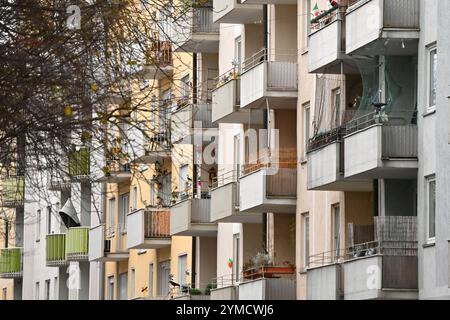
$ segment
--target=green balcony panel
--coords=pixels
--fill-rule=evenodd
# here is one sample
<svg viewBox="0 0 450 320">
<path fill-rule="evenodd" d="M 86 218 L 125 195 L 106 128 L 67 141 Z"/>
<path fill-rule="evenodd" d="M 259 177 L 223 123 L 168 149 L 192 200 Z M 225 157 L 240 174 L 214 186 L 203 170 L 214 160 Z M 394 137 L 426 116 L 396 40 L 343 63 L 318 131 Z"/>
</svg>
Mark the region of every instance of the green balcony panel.
<svg viewBox="0 0 450 320">
<path fill-rule="evenodd" d="M 68 261 L 81 261 L 88 260 L 89 234 L 89 227 L 75 227 L 71 228 L 67 231 L 66 246 L 66 257 Z"/>
<path fill-rule="evenodd" d="M 15 176 L 13 177 L 6 177 L 0 178 L 1 182 L 1 197 L 2 205 L 6 207 L 14 207 L 23 205 L 24 199 L 24 194 L 25 182 L 23 176 Z"/>
<path fill-rule="evenodd" d="M 69 175 L 73 178 L 77 178 L 89 176 L 90 172 L 90 152 L 88 148 L 82 148 L 79 150 L 73 152 L 69 154 Z"/>
<path fill-rule="evenodd" d="M 52 234 L 47 236 L 46 241 L 46 265 L 50 267 L 53 266 L 63 266 L 68 264 L 66 257 L 66 234 Z"/>
<path fill-rule="evenodd" d="M 0 278 L 17 278 L 22 276 L 22 248 L 7 248 L 3 249 L 0 249 Z"/>
</svg>

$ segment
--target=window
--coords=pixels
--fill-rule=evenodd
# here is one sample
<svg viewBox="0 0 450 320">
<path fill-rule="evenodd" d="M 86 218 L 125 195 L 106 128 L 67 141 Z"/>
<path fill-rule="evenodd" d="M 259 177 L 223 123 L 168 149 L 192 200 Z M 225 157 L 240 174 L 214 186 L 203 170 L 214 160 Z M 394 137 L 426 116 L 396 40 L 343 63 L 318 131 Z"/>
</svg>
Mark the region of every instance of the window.
<svg viewBox="0 0 450 320">
<path fill-rule="evenodd" d="M 155 189 L 155 181 L 154 179 L 150 179 L 150 206 L 153 207 L 155 206 L 155 198 L 156 194 Z"/>
<path fill-rule="evenodd" d="M 436 104 L 436 95 L 437 73 L 437 49 L 434 45 L 434 47 L 429 48 L 429 70 L 428 74 L 429 80 L 428 105 L 429 108 L 434 108 Z"/>
<path fill-rule="evenodd" d="M 239 282 L 239 273 L 240 253 L 240 234 L 234 234 L 233 237 L 233 268 L 234 280 L 237 282 Z"/>
<path fill-rule="evenodd" d="M 37 282 L 35 284 L 35 300 L 39 300 L 39 298 L 40 284 L 41 283 Z"/>
<path fill-rule="evenodd" d="M 108 278 L 108 282 L 107 299 L 110 300 L 114 300 L 114 276 L 109 276 Z"/>
<path fill-rule="evenodd" d="M 182 165 L 181 167 L 180 165 L 179 180 L 179 186 L 180 195 L 181 199 L 186 196 L 190 188 L 188 177 L 188 170 L 189 166 L 187 165 Z"/>
<path fill-rule="evenodd" d="M 303 141 L 303 152 L 305 159 L 306 157 L 306 153 L 309 145 L 310 135 L 310 105 L 311 104 L 307 103 L 303 105 L 303 134 L 304 138 Z"/>
<path fill-rule="evenodd" d="M 53 207 L 49 206 L 47 208 L 47 220 L 46 218 L 47 224 L 47 231 L 46 229 L 47 234 L 51 234 L 52 232 L 52 218 L 51 220 L 52 214 L 52 208 Z"/>
<path fill-rule="evenodd" d="M 110 200 L 109 198 L 108 211 L 108 222 L 109 226 L 108 226 L 110 231 L 109 234 L 110 236 L 114 235 L 115 221 L 115 198 L 111 198 Z"/>
<path fill-rule="evenodd" d="M 137 187 L 133 187 L 133 203 L 132 208 L 133 210 L 137 210 L 137 200 L 138 194 Z"/>
<path fill-rule="evenodd" d="M 58 300 L 58 277 L 55 277 L 54 280 L 53 298 L 54 300 Z"/>
<path fill-rule="evenodd" d="M 186 101 L 189 98 L 190 92 L 189 75 L 187 75 L 181 78 L 181 93 L 182 99 Z"/>
<path fill-rule="evenodd" d="M 187 254 L 183 254 L 178 257 L 178 281 L 181 286 L 186 286 L 187 284 Z"/>
<path fill-rule="evenodd" d="M 240 36 L 235 39 L 235 54 L 234 61 L 237 67 L 237 71 L 240 75 L 241 70 L 242 52 L 242 41 Z"/>
<path fill-rule="evenodd" d="M 41 210 L 37 210 L 36 232 L 36 238 L 35 238 L 37 242 L 40 241 L 41 225 Z"/>
<path fill-rule="evenodd" d="M 341 105 L 341 89 L 339 88 L 335 88 L 337 89 L 332 90 L 332 97 L 333 109 L 334 124 L 335 128 L 339 127 L 341 125 L 340 120 L 341 108 L 340 103 Z"/>
<path fill-rule="evenodd" d="M 44 299 L 46 300 L 50 300 L 50 279 L 46 280 L 45 281 L 45 286 Z"/>
<path fill-rule="evenodd" d="M 304 254 L 303 256 L 304 266 L 306 269 L 309 265 L 309 238 L 309 232 L 310 232 L 309 228 L 310 228 L 309 224 L 310 222 L 309 217 L 309 213 L 306 213 L 302 215 L 303 221 L 303 250 Z"/>
<path fill-rule="evenodd" d="M 434 242 L 435 238 L 435 221 L 436 215 L 435 217 L 436 211 L 436 193 L 435 195 L 436 181 L 434 176 L 427 179 L 427 234 L 428 242 Z"/>
<path fill-rule="evenodd" d="M 337 204 L 332 206 L 332 224 L 333 228 L 332 229 L 332 246 L 334 254 L 334 259 L 339 259 L 340 255 L 340 208 L 339 204 Z"/>
<path fill-rule="evenodd" d="M 153 296 L 153 287 L 154 287 L 153 283 L 154 271 L 154 265 L 152 262 L 149 266 L 148 290 L 148 296 L 151 297 Z"/>
<path fill-rule="evenodd" d="M 151 99 L 151 129 L 154 129 L 156 125 L 156 97 L 154 94 Z"/>
<path fill-rule="evenodd" d="M 127 300 L 127 295 L 128 283 L 127 285 L 128 279 L 128 274 L 126 271 L 125 273 L 119 274 L 119 300 Z"/>
<path fill-rule="evenodd" d="M 130 299 L 134 299 L 135 297 L 135 269 L 133 268 L 131 269 L 130 282 Z"/>
<path fill-rule="evenodd" d="M 307 15 L 303 15 L 303 37 L 302 41 L 303 50 L 307 50 L 308 49 L 309 41 L 309 35 L 311 30 L 311 24 L 310 22 L 311 18 L 309 14 L 305 14 Z M 311 11 L 311 0 L 309 0 L 304 2 L 305 7 L 305 11 L 304 12 L 310 13 Z"/>
<path fill-rule="evenodd" d="M 2 300 L 7 300 L 7 288 L 3 288 L 2 291 Z"/>
<path fill-rule="evenodd" d="M 119 226 L 124 229 L 121 230 L 125 231 L 126 230 L 125 225 L 126 227 L 126 219 L 129 212 L 130 204 L 130 196 L 129 192 L 119 196 L 119 222 L 118 220 Z"/>
</svg>

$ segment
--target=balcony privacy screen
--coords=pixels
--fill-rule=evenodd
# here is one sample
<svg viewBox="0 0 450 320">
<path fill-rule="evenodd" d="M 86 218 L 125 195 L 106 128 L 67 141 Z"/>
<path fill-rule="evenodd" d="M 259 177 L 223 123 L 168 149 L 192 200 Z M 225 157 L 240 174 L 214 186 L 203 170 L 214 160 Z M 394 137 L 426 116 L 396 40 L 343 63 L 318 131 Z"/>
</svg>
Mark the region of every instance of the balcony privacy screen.
<svg viewBox="0 0 450 320">
<path fill-rule="evenodd" d="M 384 61 L 379 62 L 378 58 L 371 60 L 357 60 L 357 64 L 361 74 L 363 87 L 363 93 L 357 102 L 358 107 L 354 118 L 362 117 L 374 112 L 375 108 L 373 104 L 378 103 L 386 103 L 385 110 L 391 124 L 410 124 L 414 122 L 416 106 L 415 99 L 415 69 L 413 57 L 405 56 L 385 56 Z M 380 76 L 380 71 L 384 73 L 384 98 L 381 92 L 380 84 L 383 80 Z"/>
<path fill-rule="evenodd" d="M 1 188 L 2 186 L 1 195 L 1 200 L 4 205 L 8 205 L 12 203 L 23 203 L 24 199 L 24 194 L 25 182 L 23 176 L 15 176 L 13 177 L 7 177 L 1 178 Z"/>
<path fill-rule="evenodd" d="M 67 230 L 66 243 L 66 254 L 68 260 L 83 260 L 87 259 L 88 254 L 88 250 L 89 242 L 88 244 L 89 234 L 89 227 L 74 227 L 76 228 L 71 228 Z"/>
<path fill-rule="evenodd" d="M 22 272 L 22 252 L 21 248 L 6 248 L 0 250 L 0 275 L 9 275 Z"/>
<path fill-rule="evenodd" d="M 81 148 L 80 150 L 76 151 L 73 152 L 69 154 L 69 175 L 72 177 L 88 176 L 90 173 L 90 153 L 88 148 Z"/>
<path fill-rule="evenodd" d="M 372 118 L 376 110 L 374 104 L 381 103 L 386 103 L 385 110 L 390 124 L 398 124 L 403 125 L 414 124 L 416 107 L 415 98 L 415 70 L 413 57 L 405 56 L 386 56 L 382 62 L 377 58 L 355 59 L 361 75 L 354 76 L 350 75 L 345 75 L 345 82 L 337 76 L 325 75 L 318 77 L 316 83 L 316 89 L 314 133 L 314 137 L 319 138 L 325 134 L 332 132 L 337 128 L 344 127 L 353 119 L 358 119 L 363 117 Z M 339 86 L 341 90 L 341 96 L 345 94 L 345 101 L 336 101 L 333 89 Z M 384 78 L 384 96 L 383 98 L 380 85 Z M 382 73 L 385 77 L 379 77 Z"/>
<path fill-rule="evenodd" d="M 66 253 L 65 249 L 66 243 L 66 234 L 52 234 L 47 236 L 46 241 L 46 260 L 47 266 L 58 265 L 65 264 L 66 260 Z"/>
</svg>

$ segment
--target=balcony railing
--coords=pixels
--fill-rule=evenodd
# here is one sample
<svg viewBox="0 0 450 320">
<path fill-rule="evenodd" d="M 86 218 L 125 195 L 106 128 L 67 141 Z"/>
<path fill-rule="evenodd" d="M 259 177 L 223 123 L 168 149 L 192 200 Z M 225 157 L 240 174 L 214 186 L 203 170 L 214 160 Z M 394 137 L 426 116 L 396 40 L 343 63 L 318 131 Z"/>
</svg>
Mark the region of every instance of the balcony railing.
<svg viewBox="0 0 450 320">
<path fill-rule="evenodd" d="M 18 278 L 22 277 L 22 248 L 5 248 L 0 250 L 0 278 L 10 279 L 13 278 Z"/>
<path fill-rule="evenodd" d="M 161 67 L 168 66 L 172 64 L 172 47 L 170 41 L 153 41 L 150 49 L 147 54 L 146 65 L 155 65 Z"/>
<path fill-rule="evenodd" d="M 403 158 L 413 158 L 417 157 L 417 117 L 416 111 L 406 110 L 408 111 L 396 110 L 388 114 L 382 114 L 376 111 L 367 114 L 350 121 L 346 129 L 346 136 L 365 129 L 374 125 L 379 124 L 383 126 L 382 135 L 382 157 Z"/>
<path fill-rule="evenodd" d="M 0 177 L 1 195 L 0 199 L 1 201 L 1 206 L 6 207 L 14 207 L 23 206 L 24 202 L 25 180 L 24 176 L 9 176 L 5 177 Z"/>
<path fill-rule="evenodd" d="M 73 179 L 79 179 L 88 177 L 90 173 L 90 152 L 88 148 L 81 148 L 80 150 L 69 153 L 69 176 Z"/>
<path fill-rule="evenodd" d="M 353 226 L 353 232 L 349 240 L 350 244 L 347 248 L 343 249 L 338 248 L 334 250 L 323 252 L 309 256 L 307 263 L 308 268 L 312 268 L 324 266 L 336 263 L 342 263 L 349 260 L 377 255 L 414 257 L 417 256 L 417 217 L 413 216 L 378 216 L 374 218 L 374 225 Z"/>
<path fill-rule="evenodd" d="M 170 211 L 160 211 L 146 210 L 144 213 L 144 235 L 146 239 L 155 238 L 170 238 Z"/>
<path fill-rule="evenodd" d="M 385 28 L 390 28 L 411 29 L 418 28 L 420 23 L 420 0 L 380 0 L 384 2 L 383 3 L 383 20 Z M 350 0 L 350 6 L 346 12 L 349 13 L 368 3 L 373 0 Z"/>
<path fill-rule="evenodd" d="M 68 264 L 68 261 L 66 259 L 66 234 L 51 234 L 46 236 L 46 264 L 48 267 L 59 266 L 63 266 Z"/>
<path fill-rule="evenodd" d="M 76 228 L 71 228 L 67 230 L 66 243 L 66 256 L 68 261 L 83 261 L 88 260 L 89 238 L 89 227 L 74 227 Z"/>
</svg>

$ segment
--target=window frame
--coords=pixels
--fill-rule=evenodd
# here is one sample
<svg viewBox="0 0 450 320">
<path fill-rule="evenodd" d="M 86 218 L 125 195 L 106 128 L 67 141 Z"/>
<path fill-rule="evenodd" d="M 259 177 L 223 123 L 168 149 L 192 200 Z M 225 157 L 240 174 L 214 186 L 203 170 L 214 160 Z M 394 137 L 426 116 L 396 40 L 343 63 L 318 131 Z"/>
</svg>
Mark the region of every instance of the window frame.
<svg viewBox="0 0 450 320">
<path fill-rule="evenodd" d="M 306 212 L 302 214 L 302 242 L 303 256 L 302 254 L 303 262 L 302 264 L 305 271 L 309 266 L 310 248 L 310 216 L 309 212 Z"/>
<path fill-rule="evenodd" d="M 427 112 L 431 112 L 436 109 L 437 89 L 436 91 L 437 82 L 437 78 L 435 82 L 433 80 L 437 73 L 437 47 L 436 43 L 435 43 L 427 47 L 427 58 L 426 56 L 427 76 L 426 80 L 427 82 Z M 432 88 L 434 84 L 434 104 L 432 101 L 433 94 L 432 93 Z M 432 56 L 434 58 L 432 61 Z M 436 65 L 433 64 L 436 63 Z"/>
<path fill-rule="evenodd" d="M 435 243 L 436 233 L 436 179 L 435 175 L 431 175 L 433 176 L 426 177 L 426 193 L 425 191 L 426 199 L 426 241 L 429 245 Z M 430 194 L 431 187 L 430 189 L 432 183 L 434 186 L 434 202 L 433 207 L 434 211 L 433 214 L 434 226 L 433 231 L 433 235 L 431 235 L 430 230 L 430 210 L 431 198 L 430 200 L 431 192 Z"/>
</svg>

